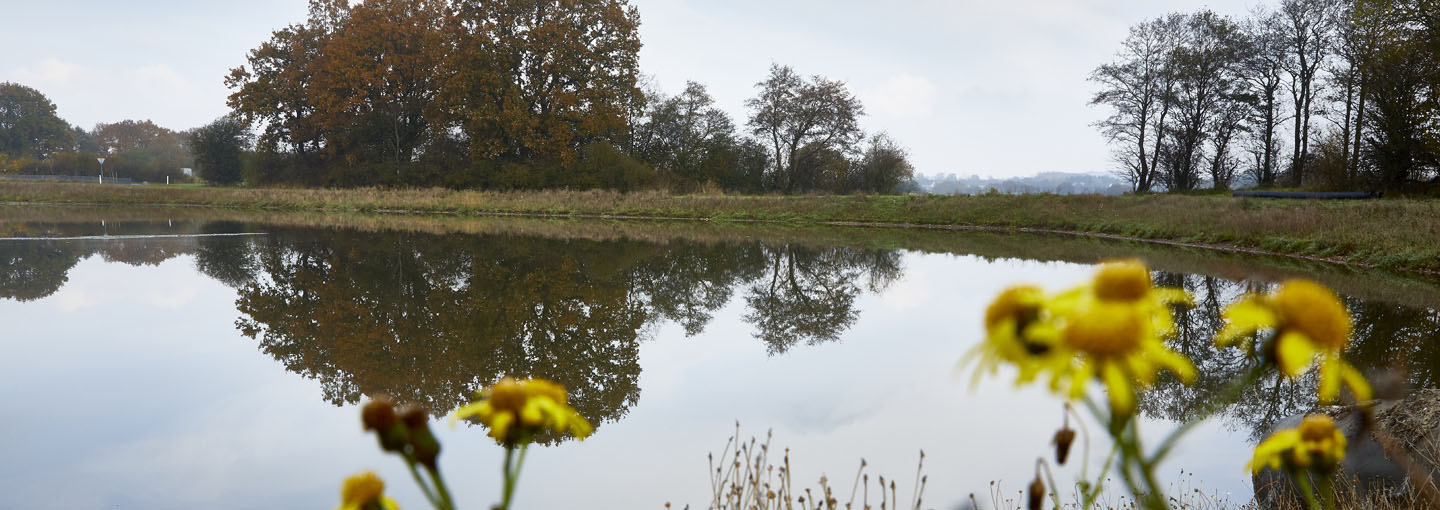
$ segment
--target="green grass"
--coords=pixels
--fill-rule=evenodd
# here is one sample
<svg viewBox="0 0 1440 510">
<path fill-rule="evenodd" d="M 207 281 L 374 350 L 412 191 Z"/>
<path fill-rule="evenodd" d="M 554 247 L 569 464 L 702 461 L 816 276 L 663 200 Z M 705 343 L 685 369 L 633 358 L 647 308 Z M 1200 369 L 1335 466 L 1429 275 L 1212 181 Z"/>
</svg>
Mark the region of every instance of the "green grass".
<svg viewBox="0 0 1440 510">
<path fill-rule="evenodd" d="M 781 196 L 673 195 L 659 192 L 557 191 L 494 192 L 435 189 L 299 189 L 138 186 L 107 186 L 67 183 L 0 182 L 0 202 L 179 205 L 308 211 L 377 213 L 532 214 L 536 215 L 605 216 L 774 222 L 795 225 L 851 223 L 917 227 L 1052 231 L 1119 236 L 1154 241 L 1195 244 L 1218 249 L 1259 251 L 1390 269 L 1440 273 L 1440 201 L 1403 199 L 1356 201 L 1315 201 L 1238 198 L 1216 195 L 1154 195 L 1113 197 L 1086 195 L 901 196 L 827 195 Z"/>
</svg>

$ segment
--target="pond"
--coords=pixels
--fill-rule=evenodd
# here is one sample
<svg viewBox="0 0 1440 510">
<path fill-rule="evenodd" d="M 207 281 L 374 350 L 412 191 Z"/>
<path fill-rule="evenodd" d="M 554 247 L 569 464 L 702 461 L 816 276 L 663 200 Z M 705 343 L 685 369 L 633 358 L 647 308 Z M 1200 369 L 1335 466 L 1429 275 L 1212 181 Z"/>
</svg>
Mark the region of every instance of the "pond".
<svg viewBox="0 0 1440 510">
<path fill-rule="evenodd" d="M 1194 360 L 1202 375 L 1194 387 L 1164 379 L 1141 403 L 1148 438 L 1166 432 L 1250 362 L 1209 345 L 1225 303 L 1289 277 L 1312 277 L 1340 291 L 1358 326 L 1349 356 L 1363 370 L 1401 369 L 1416 388 L 1440 386 L 1440 286 L 1430 280 L 1306 261 L 1077 238 L 1004 233 L 484 218 L 328 216 L 186 209 L 2 208 L 0 214 L 0 315 L 6 349 L 0 360 L 0 508 L 332 508 L 342 479 L 359 469 L 377 470 L 406 509 L 425 505 L 399 459 L 383 455 L 359 426 L 358 407 L 368 395 L 387 394 L 429 410 L 444 447 L 440 462 L 462 508 L 486 508 L 497 500 L 502 450 L 471 425 L 449 426 L 442 416 L 501 375 L 550 378 L 568 387 L 574 406 L 598 427 L 593 437 L 532 450 L 517 494 L 517 508 L 705 508 L 712 493 L 706 454 L 720 455 L 739 423 L 742 440 L 773 433 L 773 461 L 788 447 L 795 485 L 810 488 L 825 473 L 845 502 L 862 457 L 872 478 L 884 474 L 908 501 L 920 451 L 924 449 L 924 508 L 956 508 L 972 493 L 987 507 L 993 490 L 1013 499 L 1032 475 L 1062 417 L 1060 401 L 1037 388 L 1014 389 L 1005 375 L 972 384 L 957 362 L 981 337 L 984 307 L 1003 287 L 1025 281 L 1056 289 L 1088 280 L 1094 261 L 1135 255 L 1150 262 L 1156 282 L 1193 292 L 1198 306 L 1179 312 L 1180 333 L 1170 345 Z M 1250 500 L 1245 460 L 1270 423 L 1313 406 L 1314 381 L 1265 381 L 1259 390 L 1203 425 L 1161 471 L 1180 493 L 1196 488 L 1236 503 Z M 1089 449 L 1093 465 L 1109 450 L 1097 437 Z M 1072 480 L 1074 462 L 1055 476 Z"/>
</svg>

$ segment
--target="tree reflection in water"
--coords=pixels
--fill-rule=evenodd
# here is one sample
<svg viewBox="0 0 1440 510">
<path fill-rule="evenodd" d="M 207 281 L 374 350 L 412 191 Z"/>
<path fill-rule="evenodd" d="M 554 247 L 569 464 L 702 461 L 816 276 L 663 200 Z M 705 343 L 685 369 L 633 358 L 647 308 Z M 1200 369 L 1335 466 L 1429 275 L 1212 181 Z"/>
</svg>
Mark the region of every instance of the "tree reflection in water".
<svg viewBox="0 0 1440 510">
<path fill-rule="evenodd" d="M 751 284 L 746 299 L 750 311 L 743 319 L 757 327 L 756 337 L 766 342 L 770 355 L 783 354 L 797 344 L 813 345 L 838 339 L 840 334 L 851 326 L 860 314 L 853 306 L 861 290 L 857 282 L 865 276 L 866 289 L 873 293 L 880 293 L 903 274 L 898 251 L 876 251 L 862 252 L 839 248 L 818 249 L 794 245 L 766 248 L 767 268 L 762 276 Z"/>
<path fill-rule="evenodd" d="M 1195 297 L 1194 308 L 1176 307 L 1177 336 L 1169 341 L 1172 347 L 1194 361 L 1200 375 L 1193 386 L 1182 385 L 1172 377 L 1164 378 L 1142 402 L 1142 412 L 1152 417 L 1182 422 L 1255 363 L 1254 358 L 1237 349 L 1218 349 L 1210 342 L 1223 324 L 1222 308 L 1246 292 L 1266 292 L 1273 284 L 1227 280 L 1209 276 L 1180 274 L 1157 271 L 1152 275 L 1157 285 L 1182 287 Z M 1354 321 L 1356 331 L 1345 357 L 1370 376 L 1392 368 L 1404 371 L 1413 387 L 1437 387 L 1436 375 L 1440 373 L 1440 355 L 1434 347 L 1440 346 L 1440 314 L 1435 310 L 1343 297 Z M 1313 372 L 1296 381 L 1287 380 L 1274 373 L 1268 374 L 1254 389 L 1243 394 L 1239 401 L 1222 412 L 1223 420 L 1232 427 L 1246 429 L 1255 441 L 1266 435 L 1276 421 L 1315 407 L 1315 376 Z"/>
<path fill-rule="evenodd" d="M 474 391 L 504 375 L 548 378 L 568 387 L 575 408 L 596 424 L 617 421 L 639 400 L 639 345 L 648 326 L 672 320 L 689 334 L 699 333 L 740 285 L 775 274 L 768 268 L 784 268 L 774 293 L 758 282 L 750 286 L 746 319 L 753 322 L 772 353 L 782 353 L 796 343 L 812 344 L 837 339 L 858 313 L 852 306 L 862 290 L 880 290 L 901 274 L 897 252 L 873 253 L 842 248 L 767 247 L 758 243 L 718 244 L 569 240 L 493 235 L 439 235 L 397 232 L 368 233 L 277 228 L 256 244 L 258 277 L 240 291 L 238 328 L 293 372 L 320 381 L 328 401 L 356 403 L 365 395 L 387 393 L 441 414 L 468 400 Z M 217 253 L 232 264 L 213 260 L 205 268 L 226 275 L 239 274 L 250 259 L 237 253 Z"/>
<path fill-rule="evenodd" d="M 861 314 L 856 302 L 863 293 L 880 293 L 903 275 L 901 251 L 799 243 L 596 240 L 497 234 L 445 234 L 253 225 L 239 222 L 0 223 L 0 234 L 13 237 L 69 237 L 108 234 L 217 234 L 265 230 L 266 236 L 22 241 L 0 241 L 0 299 L 37 300 L 58 291 L 79 261 L 93 255 L 130 265 L 150 265 L 187 253 L 199 271 L 239 291 L 237 328 L 292 372 L 319 381 L 328 402 L 357 403 L 364 395 L 386 393 L 442 414 L 470 398 L 473 391 L 503 375 L 550 378 L 569 387 L 575 407 L 597 425 L 618 420 L 639 400 L 639 345 L 656 326 L 671 321 L 691 337 L 705 330 L 719 309 L 743 297 L 744 318 L 772 356 L 839 339 Z M 1254 362 L 1240 351 L 1215 349 L 1210 340 L 1221 325 L 1223 307 L 1247 291 L 1266 291 L 1270 285 L 1201 275 L 1156 271 L 1156 284 L 1181 287 L 1194 294 L 1196 307 L 1177 309 L 1177 334 L 1170 347 L 1193 359 L 1201 375 L 1193 387 L 1164 378 L 1142 402 L 1142 413 L 1158 418 L 1181 421 Z M 1361 370 L 1403 369 L 1414 387 L 1440 387 L 1440 313 L 1433 307 L 1346 297 L 1357 329 L 1348 356 Z M 1226 422 L 1259 437 L 1277 420 L 1313 406 L 1314 376 L 1294 382 L 1271 376 L 1222 414 Z"/>
</svg>

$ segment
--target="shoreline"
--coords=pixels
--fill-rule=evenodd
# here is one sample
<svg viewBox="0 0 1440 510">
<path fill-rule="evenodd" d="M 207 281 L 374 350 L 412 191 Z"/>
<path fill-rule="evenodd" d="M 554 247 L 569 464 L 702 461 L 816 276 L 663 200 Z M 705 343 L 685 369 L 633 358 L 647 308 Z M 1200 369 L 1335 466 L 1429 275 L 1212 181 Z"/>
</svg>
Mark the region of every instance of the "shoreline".
<svg viewBox="0 0 1440 510">
<path fill-rule="evenodd" d="M 1210 196 L 1158 195 L 1130 196 L 1068 195 L 923 196 L 804 195 L 793 196 L 673 195 L 657 192 L 622 193 L 601 191 L 488 191 L 341 189 L 103 187 L 98 185 L 0 182 L 0 203 L 12 206 L 122 206 L 208 208 L 298 212 L 590 219 L 640 221 L 720 222 L 805 226 L 1035 233 L 1155 244 L 1241 254 L 1275 256 L 1428 275 L 1440 274 L 1440 201 L 1397 199 L 1357 202 L 1314 202 Z"/>
</svg>

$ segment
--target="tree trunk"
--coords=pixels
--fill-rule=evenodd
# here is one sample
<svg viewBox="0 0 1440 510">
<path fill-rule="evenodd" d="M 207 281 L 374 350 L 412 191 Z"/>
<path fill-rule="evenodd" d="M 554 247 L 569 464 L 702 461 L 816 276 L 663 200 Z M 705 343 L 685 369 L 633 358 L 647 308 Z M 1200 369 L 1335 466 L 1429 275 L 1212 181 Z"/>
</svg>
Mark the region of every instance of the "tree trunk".
<svg viewBox="0 0 1440 510">
<path fill-rule="evenodd" d="M 1358 93 L 1356 119 L 1354 130 L 1354 134 L 1353 155 L 1350 159 L 1352 167 L 1348 169 L 1351 176 L 1352 181 L 1358 181 L 1359 177 L 1361 150 L 1361 144 L 1363 131 L 1365 104 L 1365 95 L 1368 82 L 1368 74 L 1362 70 L 1360 78 L 1360 84 Z"/>
</svg>

